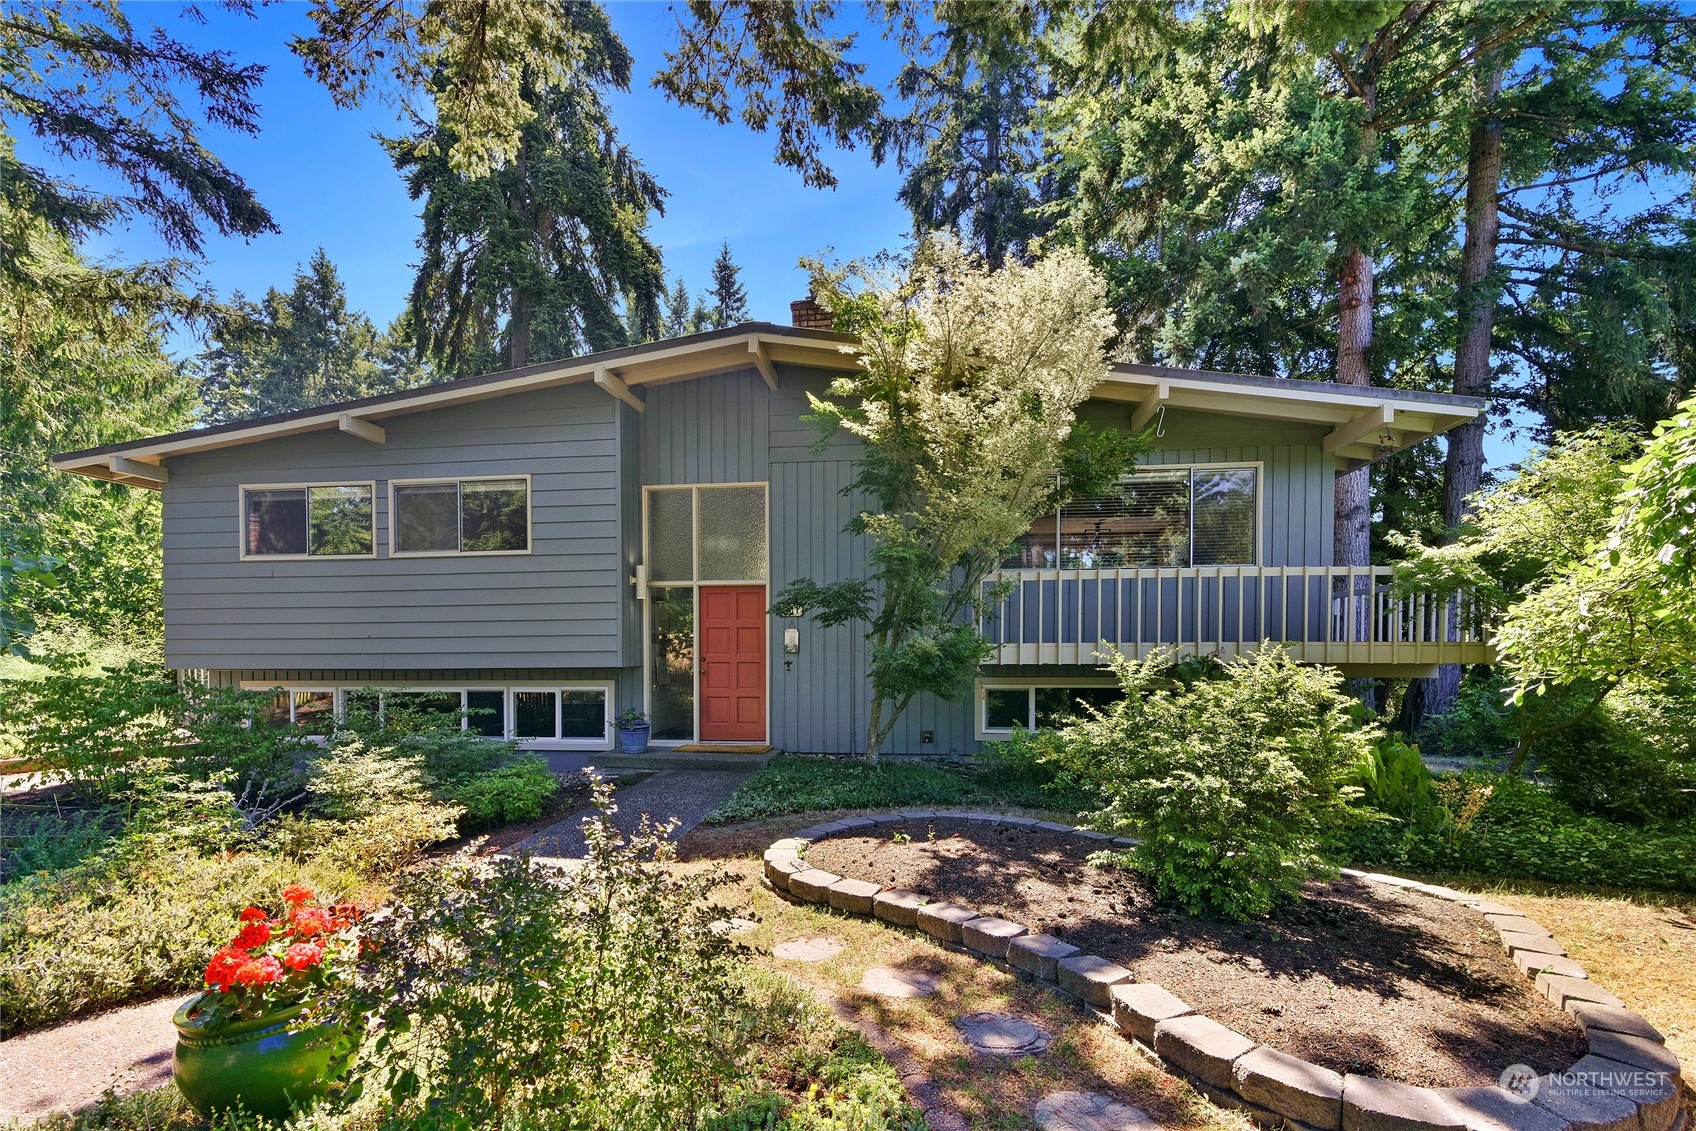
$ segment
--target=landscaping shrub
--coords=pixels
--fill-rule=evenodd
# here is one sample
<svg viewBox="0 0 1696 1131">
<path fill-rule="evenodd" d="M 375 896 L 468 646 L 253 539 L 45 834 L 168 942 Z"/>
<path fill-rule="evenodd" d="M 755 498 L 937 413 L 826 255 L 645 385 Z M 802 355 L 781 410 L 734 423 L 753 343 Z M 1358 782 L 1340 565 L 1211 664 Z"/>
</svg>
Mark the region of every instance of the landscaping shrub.
<svg viewBox="0 0 1696 1131">
<path fill-rule="evenodd" d="M 1139 835 L 1143 842 L 1129 853 L 1106 854 L 1145 873 L 1158 896 L 1194 913 L 1213 911 L 1240 918 L 1264 913 L 1327 868 L 1320 854 L 1322 836 L 1330 829 L 1359 817 L 1351 806 L 1349 781 L 1368 756 L 1377 733 L 1357 719 L 1336 671 L 1298 665 L 1279 647 L 1265 647 L 1249 657 L 1225 662 L 1221 678 L 1200 678 L 1186 685 L 1165 674 L 1173 656 L 1158 654 L 1141 663 L 1116 656 L 1112 662 L 1126 695 L 1096 718 L 1081 720 L 1063 730 L 1057 756 L 1065 767 L 1098 787 L 1109 800 L 1092 818 L 1100 828 Z"/>
<path fill-rule="evenodd" d="M 398 753 L 392 746 L 369 747 L 358 734 L 339 732 L 313 766 L 307 786 L 311 816 L 291 815 L 280 820 L 270 835 L 271 843 L 290 858 L 322 861 L 336 867 L 390 871 L 415 861 L 428 846 L 454 837 L 461 808 L 438 801 L 432 793 L 421 756 Z"/>
<path fill-rule="evenodd" d="M 70 809 L 62 812 L 57 806 L 24 805 L 8 802 L 0 818 L 4 823 L 4 834 L 0 836 L 0 883 L 38 872 L 59 870 L 77 865 L 102 848 L 111 837 L 113 825 L 121 821 L 121 815 L 105 809 Z"/>
<path fill-rule="evenodd" d="M 559 787 L 559 782 L 540 757 L 524 756 L 509 764 L 491 769 L 439 788 L 439 794 L 464 810 L 459 823 L 460 833 L 469 833 L 510 823 L 537 819 Z"/>
<path fill-rule="evenodd" d="M 229 921 L 246 905 L 279 903 L 285 886 L 300 881 L 343 898 L 363 894 L 368 885 L 358 873 L 255 853 L 207 856 L 186 848 L 163 853 L 120 843 L 98 857 L 70 869 L 26 876 L 0 889 L 0 1036 L 8 1036 L 72 1016 L 172 990 L 190 991 L 199 987 L 207 960 L 227 938 Z"/>
<path fill-rule="evenodd" d="M 1454 705 L 1448 713 L 1428 720 L 1417 735 L 1417 746 L 1428 755 L 1443 757 L 1486 757 L 1504 755 L 1517 745 L 1518 733 L 1513 710 L 1507 699 L 1507 689 L 1501 674 L 1490 669 L 1473 668 L 1466 673 Z"/>
<path fill-rule="evenodd" d="M 1580 813 L 1641 824 L 1666 824 L 1696 819 L 1696 696 L 1673 694 L 1642 687 L 1619 688 L 1583 722 L 1540 739 L 1533 749 L 1537 768 L 1552 781 L 1554 795 Z"/>
<path fill-rule="evenodd" d="M 710 824 L 757 820 L 788 813 L 837 809 L 889 809 L 907 807 L 1015 807 L 1075 813 L 1092 803 L 1091 795 L 1058 778 L 1054 766 L 1025 764 L 1011 760 L 982 767 L 945 767 L 927 763 L 884 760 L 874 765 L 856 759 L 776 755 L 705 819 Z"/>
<path fill-rule="evenodd" d="M 713 881 L 668 870 L 675 849 L 647 822 L 626 843 L 604 818 L 613 811 L 607 786 L 595 787 L 603 820 L 588 823 L 588 856 L 581 869 L 553 873 L 522 859 L 461 857 L 412 878 L 387 913 L 366 922 L 374 947 L 369 975 L 353 1008 L 380 1016 L 384 1027 L 366 1049 L 359 1070 L 366 1087 L 387 1093 L 384 1126 L 471 1127 L 511 1123 L 534 1127 L 611 1128 L 693 1127 L 736 1066 L 735 1018 L 747 1008 L 735 975 L 738 947 L 709 924 L 728 913 L 709 904 Z"/>
<path fill-rule="evenodd" d="M 0 731 L 6 733 L 14 753 L 67 778 L 84 793 L 98 795 L 123 785 L 133 768 L 165 757 L 183 740 L 178 728 L 182 694 L 164 669 L 148 664 L 131 661 L 103 674 L 86 672 L 81 664 L 67 659 L 56 664 L 48 675 L 36 680 L 8 682 L 0 699 Z"/>
<path fill-rule="evenodd" d="M 1354 864 L 1419 872 L 1460 873 L 1499 878 L 1543 880 L 1561 884 L 1696 892 L 1696 834 L 1687 829 L 1650 830 L 1578 814 L 1539 784 L 1508 775 L 1477 772 L 1438 780 L 1447 795 L 1442 820 L 1396 820 L 1348 830 L 1341 835 L 1342 851 Z"/>
</svg>

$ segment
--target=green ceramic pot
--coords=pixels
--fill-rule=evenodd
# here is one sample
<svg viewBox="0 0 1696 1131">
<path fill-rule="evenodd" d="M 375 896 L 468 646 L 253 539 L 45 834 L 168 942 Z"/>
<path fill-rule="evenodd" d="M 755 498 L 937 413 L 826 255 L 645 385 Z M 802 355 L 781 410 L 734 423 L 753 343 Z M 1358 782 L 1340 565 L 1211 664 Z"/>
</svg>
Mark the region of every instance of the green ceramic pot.
<svg viewBox="0 0 1696 1131">
<path fill-rule="evenodd" d="M 336 1023 L 324 1023 L 304 1028 L 297 1027 L 304 1006 L 297 1004 L 259 1018 L 214 1025 L 211 1013 L 202 1007 L 215 991 L 208 991 L 182 1004 L 173 1018 L 179 1035 L 173 1058 L 173 1075 L 179 1090 L 194 1109 L 204 1115 L 239 1106 L 249 1112 L 279 1120 L 290 1116 L 292 1107 L 324 1094 L 348 1069 L 359 1042 Z"/>
</svg>

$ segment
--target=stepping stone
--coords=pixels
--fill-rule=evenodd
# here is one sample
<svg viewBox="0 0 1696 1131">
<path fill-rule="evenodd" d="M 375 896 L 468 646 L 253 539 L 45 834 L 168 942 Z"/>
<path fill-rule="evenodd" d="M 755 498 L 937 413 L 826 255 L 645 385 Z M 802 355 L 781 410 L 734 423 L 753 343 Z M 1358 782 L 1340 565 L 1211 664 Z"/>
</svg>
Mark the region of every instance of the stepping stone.
<svg viewBox="0 0 1696 1131">
<path fill-rule="evenodd" d="M 922 998 L 934 993 L 941 987 L 940 979 L 921 973 L 886 967 L 873 967 L 866 971 L 860 983 L 860 989 L 886 997 L 899 998 Z"/>
<path fill-rule="evenodd" d="M 755 921 L 741 917 L 732 917 L 726 920 L 716 920 L 709 925 L 711 931 L 717 935 L 731 935 L 747 931 L 758 925 Z"/>
<path fill-rule="evenodd" d="M 1013 1057 L 1038 1054 L 1045 1050 L 1051 1039 L 1051 1034 L 1027 1021 L 1007 1013 L 987 1011 L 968 1014 L 955 1024 L 973 1050 L 987 1055 Z"/>
<path fill-rule="evenodd" d="M 815 937 L 782 943 L 773 948 L 773 953 L 776 957 L 787 960 L 807 962 L 821 962 L 835 957 L 843 951 L 843 944 L 837 939 L 826 937 Z"/>
<path fill-rule="evenodd" d="M 1146 1112 L 1134 1106 L 1099 1093 L 1060 1091 L 1045 1096 L 1037 1105 L 1034 1118 L 1041 1131 L 1151 1131 L 1158 1126 Z"/>
</svg>

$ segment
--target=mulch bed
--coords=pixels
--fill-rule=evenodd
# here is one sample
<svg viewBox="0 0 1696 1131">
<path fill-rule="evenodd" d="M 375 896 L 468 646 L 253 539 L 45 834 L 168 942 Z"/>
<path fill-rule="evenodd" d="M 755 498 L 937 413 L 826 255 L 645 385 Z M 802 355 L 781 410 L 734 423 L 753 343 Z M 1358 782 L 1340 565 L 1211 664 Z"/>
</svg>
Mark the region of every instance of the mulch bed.
<svg viewBox="0 0 1696 1131">
<path fill-rule="evenodd" d="M 1587 1051 L 1581 1030 L 1571 1017 L 1540 998 L 1508 958 L 1494 929 L 1476 912 L 1445 901 L 1348 879 L 1309 885 L 1302 899 L 1252 923 L 1189 917 L 1155 904 L 1145 883 L 1132 872 L 1088 865 L 1087 848 L 1074 837 L 1045 830 L 942 821 L 882 827 L 873 834 L 820 840 L 807 850 L 809 864 L 833 872 L 952 900 L 1050 934 L 1130 968 L 1139 982 L 1158 982 L 1203 1014 L 1260 1042 L 1333 1069 L 1435 1087 L 1489 1084 L 1509 1065 L 1526 1064 L 1541 1072 L 1564 1070 Z M 912 839 L 894 840 L 896 829 Z"/>
</svg>

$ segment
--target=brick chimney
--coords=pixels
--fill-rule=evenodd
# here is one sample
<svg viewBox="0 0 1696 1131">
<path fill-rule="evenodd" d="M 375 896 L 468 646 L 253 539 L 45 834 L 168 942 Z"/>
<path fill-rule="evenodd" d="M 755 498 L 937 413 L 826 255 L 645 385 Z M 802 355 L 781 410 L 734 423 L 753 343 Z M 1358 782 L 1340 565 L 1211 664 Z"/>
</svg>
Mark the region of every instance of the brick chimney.
<svg viewBox="0 0 1696 1131">
<path fill-rule="evenodd" d="M 792 322 L 793 327 L 829 331 L 833 329 L 833 315 L 815 301 L 811 293 L 807 298 L 790 303 Z"/>
</svg>

